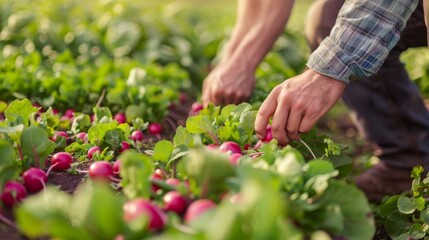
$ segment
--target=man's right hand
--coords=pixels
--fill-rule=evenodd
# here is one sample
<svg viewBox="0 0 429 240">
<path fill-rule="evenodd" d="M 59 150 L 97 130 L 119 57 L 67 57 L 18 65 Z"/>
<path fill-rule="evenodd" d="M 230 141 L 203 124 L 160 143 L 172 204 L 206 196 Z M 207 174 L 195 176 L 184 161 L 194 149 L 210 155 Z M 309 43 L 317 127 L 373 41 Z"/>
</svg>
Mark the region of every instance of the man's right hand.
<svg viewBox="0 0 429 240">
<path fill-rule="evenodd" d="M 249 99 L 252 93 L 255 84 L 254 71 L 248 67 L 244 59 L 236 58 L 237 59 L 223 61 L 216 66 L 206 78 L 203 83 L 202 98 L 203 105 L 206 106 L 210 103 L 217 105 L 238 104 Z"/>
</svg>

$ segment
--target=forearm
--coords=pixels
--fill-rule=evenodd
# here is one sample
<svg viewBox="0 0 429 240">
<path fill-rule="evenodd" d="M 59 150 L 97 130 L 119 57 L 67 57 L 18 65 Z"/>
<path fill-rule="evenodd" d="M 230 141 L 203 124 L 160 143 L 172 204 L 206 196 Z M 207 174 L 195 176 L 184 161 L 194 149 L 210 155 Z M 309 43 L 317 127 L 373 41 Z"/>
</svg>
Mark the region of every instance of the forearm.
<svg viewBox="0 0 429 240">
<path fill-rule="evenodd" d="M 400 36 L 400 32 L 405 26 L 408 19 L 417 6 L 418 0 L 402 0 L 398 1 L 386 0 L 350 0 L 345 2 L 338 16 L 337 21 L 329 37 L 325 39 L 311 56 L 307 65 L 313 70 L 333 78 L 346 82 L 375 74 L 379 69 L 388 55 L 389 51 L 397 44 Z"/>
<path fill-rule="evenodd" d="M 270 49 L 277 38 L 283 31 L 291 12 L 294 0 L 238 0 L 238 8 L 236 24 L 232 33 L 231 37 L 224 50 L 223 60 L 238 57 L 242 59 L 247 63 L 248 67 L 254 70 Z"/>
</svg>

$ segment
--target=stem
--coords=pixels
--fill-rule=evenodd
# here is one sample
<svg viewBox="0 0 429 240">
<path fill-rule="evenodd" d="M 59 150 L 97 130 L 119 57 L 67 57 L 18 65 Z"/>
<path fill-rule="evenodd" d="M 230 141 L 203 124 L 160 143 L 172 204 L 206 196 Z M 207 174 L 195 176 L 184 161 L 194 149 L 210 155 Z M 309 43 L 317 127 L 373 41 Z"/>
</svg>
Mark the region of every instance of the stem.
<svg viewBox="0 0 429 240">
<path fill-rule="evenodd" d="M 121 179 L 117 178 L 113 176 L 109 176 L 109 178 L 112 182 L 117 183 L 121 182 Z"/>
<path fill-rule="evenodd" d="M 17 227 L 14 223 L 2 214 L 0 214 L 0 221 L 11 227 L 16 229 Z"/>
<path fill-rule="evenodd" d="M 42 167 L 44 167 L 40 165 L 40 160 L 36 150 L 34 146 L 32 148 L 33 153 L 35 157 L 35 161 L 37 165 L 37 166 Z"/>
<path fill-rule="evenodd" d="M 315 158 L 316 160 L 316 156 L 315 155 L 309 146 L 301 139 L 298 140 L 308 149 L 311 154 L 314 160 Z"/>
<path fill-rule="evenodd" d="M 265 153 L 262 152 L 255 152 L 257 153 L 252 153 L 248 155 L 249 157 L 253 158 L 261 156 Z"/>
<path fill-rule="evenodd" d="M 24 157 L 21 146 L 18 144 L 17 143 L 17 148 L 19 156 L 22 162 L 23 160 L 24 162 Z"/>
<path fill-rule="evenodd" d="M 177 161 L 174 161 L 173 166 L 173 177 L 176 178 L 177 172 Z"/>
<path fill-rule="evenodd" d="M 56 163 L 50 166 L 46 172 L 47 177 L 48 177 L 51 171 L 55 166 L 59 164 L 59 162 Z"/>
<path fill-rule="evenodd" d="M 214 133 L 210 132 L 208 132 L 208 134 L 212 139 L 215 143 L 216 145 L 220 145 L 220 141 L 218 139 L 215 135 Z"/>
<path fill-rule="evenodd" d="M 76 167 L 76 171 L 81 174 L 86 174 L 90 171 L 87 170 L 85 170 L 77 169 Z"/>
<path fill-rule="evenodd" d="M 172 111 L 170 111 L 168 115 L 174 120 L 177 121 L 183 119 L 183 117 L 177 114 Z"/>
<path fill-rule="evenodd" d="M 256 149 L 260 148 L 263 143 L 261 140 L 258 140 L 258 141 L 253 148 L 253 149 L 257 150 Z"/>
<path fill-rule="evenodd" d="M 172 119 L 169 119 L 172 117 L 167 116 L 165 119 L 165 121 L 173 128 L 171 129 L 175 129 L 179 126 L 175 123 L 174 123 Z"/>
<path fill-rule="evenodd" d="M 101 95 L 97 102 L 95 107 L 99 108 L 98 107 L 101 105 L 101 101 L 102 102 L 104 98 L 106 93 L 106 89 L 104 88 L 102 91 Z"/>
<path fill-rule="evenodd" d="M 201 191 L 200 198 L 206 198 L 208 194 L 208 178 L 206 177 L 203 182 L 202 186 L 201 187 Z"/>
</svg>

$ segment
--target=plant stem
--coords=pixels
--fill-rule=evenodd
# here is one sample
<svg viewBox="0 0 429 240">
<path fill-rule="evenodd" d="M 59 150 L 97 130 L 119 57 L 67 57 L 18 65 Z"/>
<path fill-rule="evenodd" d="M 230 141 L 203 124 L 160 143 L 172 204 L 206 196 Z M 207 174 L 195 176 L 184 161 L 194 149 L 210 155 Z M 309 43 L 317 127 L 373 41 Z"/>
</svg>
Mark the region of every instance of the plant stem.
<svg viewBox="0 0 429 240">
<path fill-rule="evenodd" d="M 216 145 L 220 145 L 220 141 L 218 139 L 215 135 L 215 134 L 211 132 L 207 132 L 208 134 L 212 139 L 215 143 Z"/>
<path fill-rule="evenodd" d="M 106 89 L 104 88 L 102 91 L 101 95 L 97 102 L 95 107 L 99 107 L 100 106 L 102 101 L 103 101 L 104 98 L 106 93 Z"/>
<path fill-rule="evenodd" d="M 0 214 L 0 221 L 11 227 L 16 229 L 17 227 L 12 221 L 7 218 L 2 214 Z"/>
<path fill-rule="evenodd" d="M 17 143 L 17 148 L 19 156 L 22 162 L 24 161 L 24 154 L 23 154 L 21 146 L 18 144 Z"/>
<path fill-rule="evenodd" d="M 309 146 L 301 139 L 298 140 L 309 150 L 309 151 L 314 159 L 316 159 L 316 156 L 315 155 Z"/>
</svg>

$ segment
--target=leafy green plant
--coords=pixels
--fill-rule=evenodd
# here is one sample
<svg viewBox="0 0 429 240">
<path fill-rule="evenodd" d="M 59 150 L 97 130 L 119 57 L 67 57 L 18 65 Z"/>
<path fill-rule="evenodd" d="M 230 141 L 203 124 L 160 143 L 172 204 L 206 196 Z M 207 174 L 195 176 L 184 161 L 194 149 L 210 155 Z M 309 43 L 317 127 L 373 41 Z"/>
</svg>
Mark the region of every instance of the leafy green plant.
<svg viewBox="0 0 429 240">
<path fill-rule="evenodd" d="M 417 166 L 412 169 L 411 176 L 413 179 L 411 190 L 400 195 L 393 196 L 386 200 L 379 208 L 379 214 L 382 219 L 383 225 L 389 235 L 393 239 L 426 239 L 428 235 L 429 223 L 429 213 L 427 197 L 427 191 L 429 184 L 429 176 L 422 176 L 424 170 L 422 166 Z"/>
</svg>

